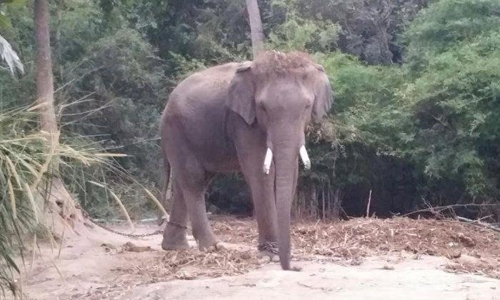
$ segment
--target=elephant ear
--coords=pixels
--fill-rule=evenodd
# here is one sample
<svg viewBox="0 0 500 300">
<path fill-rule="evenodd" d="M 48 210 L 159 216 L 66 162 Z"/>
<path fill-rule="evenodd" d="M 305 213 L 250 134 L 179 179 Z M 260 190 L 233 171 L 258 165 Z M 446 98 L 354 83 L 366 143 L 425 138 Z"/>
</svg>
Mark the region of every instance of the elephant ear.
<svg viewBox="0 0 500 300">
<path fill-rule="evenodd" d="M 315 98 L 312 110 L 312 116 L 315 121 L 319 122 L 330 110 L 334 100 L 332 89 L 330 82 L 325 72 L 323 67 L 320 65 L 315 65 L 319 71 L 319 78 L 315 85 Z"/>
<path fill-rule="evenodd" d="M 230 83 L 228 99 L 228 108 L 239 115 L 245 120 L 247 124 L 252 125 L 256 118 L 255 107 L 255 89 L 254 82 L 251 70 L 251 62 L 244 62 L 236 71 L 234 76 Z"/>
</svg>

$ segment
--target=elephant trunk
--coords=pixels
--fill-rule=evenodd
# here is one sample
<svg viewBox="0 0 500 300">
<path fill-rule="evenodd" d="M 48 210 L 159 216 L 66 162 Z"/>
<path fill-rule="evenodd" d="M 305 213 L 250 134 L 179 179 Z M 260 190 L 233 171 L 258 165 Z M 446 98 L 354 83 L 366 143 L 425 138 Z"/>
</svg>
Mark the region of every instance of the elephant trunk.
<svg viewBox="0 0 500 300">
<path fill-rule="evenodd" d="M 291 246 L 290 239 L 290 221 L 291 207 L 295 190 L 297 172 L 298 168 L 298 147 L 289 148 L 287 149 L 279 148 L 276 150 L 275 161 L 275 189 L 277 214 L 278 234 L 278 242 L 279 256 L 282 269 L 289 270 L 290 266 Z"/>
<path fill-rule="evenodd" d="M 310 164 L 304 146 L 304 135 L 301 127 L 297 126 L 291 126 L 288 124 L 278 124 L 282 126 L 272 126 L 268 132 L 268 142 L 269 149 L 267 158 L 271 157 L 275 167 L 275 194 L 277 215 L 278 235 L 278 247 L 280 262 L 283 270 L 290 270 L 291 243 L 290 242 L 290 220 L 291 208 L 297 182 L 299 153 L 305 165 Z M 266 167 L 266 159 L 264 164 Z"/>
<path fill-rule="evenodd" d="M 290 238 L 290 221 L 291 207 L 297 184 L 298 168 L 298 161 L 299 155 L 306 169 L 310 168 L 310 161 L 305 148 L 305 138 L 303 128 L 300 124 L 290 125 L 290 123 L 274 123 L 267 132 L 267 143 L 268 147 L 263 164 L 264 173 L 267 174 L 272 161 L 275 167 L 275 192 L 278 232 L 278 247 L 280 262 L 283 270 L 290 270 L 291 245 Z"/>
</svg>

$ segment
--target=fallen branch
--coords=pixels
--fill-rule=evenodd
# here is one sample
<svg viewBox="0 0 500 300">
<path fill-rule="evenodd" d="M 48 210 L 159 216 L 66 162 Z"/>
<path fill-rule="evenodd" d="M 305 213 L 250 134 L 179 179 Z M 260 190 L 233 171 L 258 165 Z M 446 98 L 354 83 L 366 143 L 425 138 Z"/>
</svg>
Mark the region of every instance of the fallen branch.
<svg viewBox="0 0 500 300">
<path fill-rule="evenodd" d="M 479 220 L 474 220 L 458 216 L 457 215 L 456 220 L 463 222 L 475 225 L 489 229 L 499 232 L 500 232 L 500 228 L 487 223 L 485 223 Z"/>
<path fill-rule="evenodd" d="M 405 214 L 401 215 L 403 217 L 410 216 L 410 215 L 424 212 L 428 212 L 436 216 L 439 216 L 442 211 L 450 210 L 451 211 L 455 211 L 453 210 L 457 208 L 478 207 L 493 207 L 500 206 L 498 203 L 493 204 L 489 203 L 480 204 L 474 203 L 470 203 L 472 204 L 455 204 L 443 206 L 432 206 L 428 205 L 428 207 L 423 209 L 412 211 Z"/>
</svg>

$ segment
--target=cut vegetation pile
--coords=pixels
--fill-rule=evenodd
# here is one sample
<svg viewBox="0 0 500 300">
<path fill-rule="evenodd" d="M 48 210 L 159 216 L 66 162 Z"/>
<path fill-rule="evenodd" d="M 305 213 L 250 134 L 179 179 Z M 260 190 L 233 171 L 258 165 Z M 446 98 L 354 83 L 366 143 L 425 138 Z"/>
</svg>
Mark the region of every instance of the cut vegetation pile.
<svg viewBox="0 0 500 300">
<path fill-rule="evenodd" d="M 500 278 L 500 233 L 474 225 L 451 220 L 419 220 L 400 217 L 389 219 L 361 218 L 348 221 L 332 222 L 296 222 L 293 228 L 293 260 L 350 261 L 352 265 L 362 263 L 363 257 L 407 253 L 418 259 L 420 255 L 444 256 L 450 259 L 450 264 L 445 266 L 447 270 L 457 272 L 472 272 Z M 148 275 L 151 281 L 166 281 L 176 279 L 189 279 L 237 275 L 259 267 L 259 261 L 256 250 L 257 236 L 256 222 L 251 219 L 237 219 L 225 217 L 218 217 L 211 222 L 215 232 L 224 242 L 249 246 L 251 250 L 224 249 L 213 252 L 201 252 L 196 249 L 166 252 L 164 256 L 145 261 L 131 269 L 121 271 L 138 275 Z"/>
<path fill-rule="evenodd" d="M 459 222 L 452 220 L 412 219 L 399 217 L 390 219 L 358 218 L 346 222 L 324 223 L 304 223 L 294 226 L 293 232 L 295 253 L 299 255 L 311 255 L 338 256 L 346 258 L 361 257 L 372 255 L 387 254 L 393 252 L 409 251 L 416 254 L 424 254 L 436 256 L 455 256 L 459 253 L 477 257 L 485 255 L 500 256 L 500 234 L 492 230 L 469 224 Z"/>
<path fill-rule="evenodd" d="M 143 262 L 135 267 L 133 273 L 138 275 L 149 274 L 152 282 L 163 281 L 167 281 L 175 279 L 182 279 L 189 280 L 199 278 L 214 278 L 224 276 L 229 276 L 240 275 L 258 267 L 259 262 L 254 251 L 247 250 L 247 251 L 223 249 L 211 252 L 202 252 L 196 249 L 178 251 L 170 251 L 162 257 Z"/>
<path fill-rule="evenodd" d="M 293 228 L 294 252 L 295 256 L 300 259 L 322 259 L 326 257 L 349 260 L 355 264 L 359 264 L 363 257 L 379 255 L 400 254 L 404 252 L 413 254 L 416 260 L 420 255 L 443 256 L 451 260 L 446 267 L 448 271 L 477 273 L 500 279 L 500 233 L 495 231 L 472 224 L 464 223 L 453 220 L 439 220 L 425 219 L 417 220 L 401 217 L 389 219 L 354 219 L 346 222 L 324 223 L 304 223 L 298 224 Z"/>
</svg>

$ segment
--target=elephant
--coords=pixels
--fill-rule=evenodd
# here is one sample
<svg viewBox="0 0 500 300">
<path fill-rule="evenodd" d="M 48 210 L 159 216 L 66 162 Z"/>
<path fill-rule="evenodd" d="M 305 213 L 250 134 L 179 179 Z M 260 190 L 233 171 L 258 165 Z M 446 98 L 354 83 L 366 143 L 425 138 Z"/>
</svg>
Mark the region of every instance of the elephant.
<svg viewBox="0 0 500 300">
<path fill-rule="evenodd" d="M 290 230 L 292 201 L 296 190 L 300 156 L 305 168 L 311 167 L 305 144 L 305 129 L 312 122 L 318 122 L 329 112 L 334 100 L 331 84 L 322 66 L 314 62 L 308 53 L 296 51 L 286 53 L 270 50 L 263 52 L 252 61 L 232 62 L 214 66 L 190 75 L 178 84 L 171 93 L 160 119 L 160 138 L 167 185 L 171 177 L 172 201 L 169 220 L 163 232 L 162 249 L 167 250 L 185 249 L 189 247 L 186 236 L 187 225 L 190 220 L 193 235 L 200 250 L 211 248 L 216 250 L 221 244 L 213 232 L 207 217 L 204 194 L 211 180 L 218 173 L 241 172 L 249 188 L 258 227 L 258 250 L 279 257 L 282 270 L 296 270 L 290 265 L 291 251 Z"/>
</svg>

